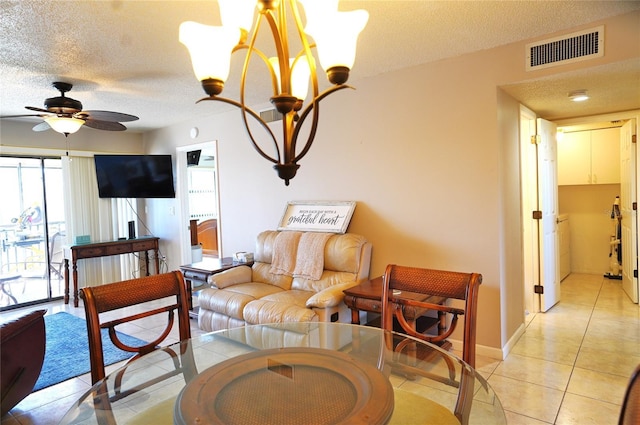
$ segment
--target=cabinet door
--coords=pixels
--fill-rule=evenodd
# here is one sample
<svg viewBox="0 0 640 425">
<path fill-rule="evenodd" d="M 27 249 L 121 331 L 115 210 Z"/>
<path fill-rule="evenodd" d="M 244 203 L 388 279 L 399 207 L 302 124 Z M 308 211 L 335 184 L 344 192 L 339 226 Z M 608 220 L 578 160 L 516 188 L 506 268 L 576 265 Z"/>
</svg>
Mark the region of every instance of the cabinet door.
<svg viewBox="0 0 640 425">
<path fill-rule="evenodd" d="M 620 184 L 620 137 L 618 128 L 591 130 L 591 150 L 592 184 Z"/>
<path fill-rule="evenodd" d="M 558 185 L 582 185 L 591 183 L 591 159 L 590 136 L 589 132 L 581 132 L 564 133 L 562 140 L 558 142 Z"/>
</svg>

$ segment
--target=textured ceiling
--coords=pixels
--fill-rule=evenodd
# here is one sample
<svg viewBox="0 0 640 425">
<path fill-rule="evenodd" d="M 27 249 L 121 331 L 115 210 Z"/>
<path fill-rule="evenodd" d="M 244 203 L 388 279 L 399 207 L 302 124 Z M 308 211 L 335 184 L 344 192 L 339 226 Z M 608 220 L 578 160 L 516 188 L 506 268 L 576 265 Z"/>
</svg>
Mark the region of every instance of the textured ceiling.
<svg viewBox="0 0 640 425">
<path fill-rule="evenodd" d="M 88 1 L 0 0 L 0 116 L 29 113 L 23 106 L 43 107 L 43 99 L 59 95 L 51 86 L 52 81 L 66 81 L 75 84 L 68 96 L 83 102 L 84 109 L 117 111 L 139 116 L 141 120 L 125 124 L 133 131 L 144 131 L 169 125 L 212 113 L 225 105 L 196 105 L 195 101 L 204 95 L 192 72 L 188 51 L 178 41 L 178 28 L 181 22 L 191 20 L 211 25 L 220 23 L 215 1 Z M 370 12 L 369 23 L 360 37 L 357 59 L 349 81 L 357 86 L 358 79 L 389 71 L 540 36 L 640 9 L 640 1 L 374 1 L 341 1 L 341 10 L 364 8 Z M 566 93 L 578 87 L 604 94 L 590 101 L 586 110 L 583 104 L 578 116 L 639 108 L 638 80 L 640 73 L 640 59 L 597 69 L 509 86 L 504 90 L 544 117 L 551 118 L 571 117 L 577 114 L 566 100 Z M 242 61 L 239 55 L 233 62 L 232 74 L 225 90 L 225 96 L 237 98 L 238 70 Z M 252 89 L 249 104 L 264 104 L 270 93 L 261 89 Z M 247 83 L 265 87 L 261 74 Z"/>
</svg>

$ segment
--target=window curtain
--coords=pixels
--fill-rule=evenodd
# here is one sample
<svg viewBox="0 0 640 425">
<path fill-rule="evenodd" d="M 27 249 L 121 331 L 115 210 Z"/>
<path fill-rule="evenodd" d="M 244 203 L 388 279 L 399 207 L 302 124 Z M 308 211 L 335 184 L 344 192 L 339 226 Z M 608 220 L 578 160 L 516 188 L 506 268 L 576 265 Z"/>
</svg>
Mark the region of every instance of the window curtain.
<svg viewBox="0 0 640 425">
<path fill-rule="evenodd" d="M 112 229 L 115 236 L 114 239 L 120 237 L 128 237 L 128 225 L 129 221 L 136 221 L 137 217 L 137 204 L 135 199 L 127 198 L 116 198 L 102 201 L 111 201 L 112 217 Z M 142 274 L 140 268 L 140 263 L 139 253 L 122 255 L 118 256 L 120 260 L 120 266 L 121 274 L 119 280 L 125 280 L 140 277 Z M 140 236 L 137 232 L 135 236 Z"/>
<path fill-rule="evenodd" d="M 135 215 L 134 204 L 125 199 L 100 199 L 98 193 L 95 166 L 93 157 L 67 156 L 62 158 L 63 179 L 68 195 L 65 200 L 65 212 L 67 223 L 68 242 L 73 244 L 77 236 L 84 235 L 89 235 L 92 242 L 108 241 L 127 236 L 127 224 Z M 78 264 L 78 277 L 79 287 L 98 285 L 132 278 L 138 267 L 139 261 L 135 255 L 130 254 L 80 260 Z"/>
</svg>

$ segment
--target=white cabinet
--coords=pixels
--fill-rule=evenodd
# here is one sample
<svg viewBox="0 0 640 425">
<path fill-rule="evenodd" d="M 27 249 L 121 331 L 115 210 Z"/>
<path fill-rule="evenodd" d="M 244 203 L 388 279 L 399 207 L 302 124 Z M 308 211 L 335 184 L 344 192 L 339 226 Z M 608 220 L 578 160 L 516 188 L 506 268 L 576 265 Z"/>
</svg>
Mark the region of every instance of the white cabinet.
<svg viewBox="0 0 640 425">
<path fill-rule="evenodd" d="M 558 143 L 558 185 L 609 184 L 620 184 L 620 137 L 618 128 L 601 129 L 566 133 Z"/>
<path fill-rule="evenodd" d="M 619 128 L 611 128 L 591 131 L 591 157 L 592 179 L 592 184 L 609 184 L 620 183 L 620 132 Z"/>
</svg>

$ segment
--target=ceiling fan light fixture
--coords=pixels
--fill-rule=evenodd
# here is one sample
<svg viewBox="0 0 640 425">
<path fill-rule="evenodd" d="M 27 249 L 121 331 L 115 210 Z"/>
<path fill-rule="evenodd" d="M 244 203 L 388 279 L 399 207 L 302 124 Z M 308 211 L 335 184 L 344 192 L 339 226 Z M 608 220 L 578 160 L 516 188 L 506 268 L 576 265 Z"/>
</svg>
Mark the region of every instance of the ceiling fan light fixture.
<svg viewBox="0 0 640 425">
<path fill-rule="evenodd" d="M 66 135 L 75 133 L 80 129 L 85 122 L 84 120 L 76 118 L 66 117 L 51 116 L 44 119 L 54 131 L 61 133 Z"/>
<path fill-rule="evenodd" d="M 569 99 L 574 102 L 581 102 L 585 101 L 589 99 L 589 97 L 586 90 L 579 90 L 571 92 L 568 95 Z"/>
</svg>

